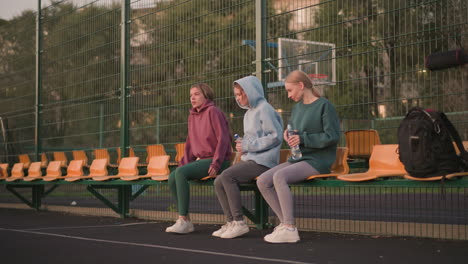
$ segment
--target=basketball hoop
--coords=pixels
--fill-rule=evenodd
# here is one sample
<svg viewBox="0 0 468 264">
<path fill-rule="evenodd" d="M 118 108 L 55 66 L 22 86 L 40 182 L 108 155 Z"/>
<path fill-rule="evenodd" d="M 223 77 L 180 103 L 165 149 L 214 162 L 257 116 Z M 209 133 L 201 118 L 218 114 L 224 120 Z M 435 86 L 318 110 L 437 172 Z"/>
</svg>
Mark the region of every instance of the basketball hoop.
<svg viewBox="0 0 468 264">
<path fill-rule="evenodd" d="M 332 43 L 312 41 L 287 38 L 278 38 L 278 81 L 284 81 L 291 72 L 295 70 L 299 70 L 307 74 L 316 85 L 336 85 L 336 44 Z"/>
</svg>

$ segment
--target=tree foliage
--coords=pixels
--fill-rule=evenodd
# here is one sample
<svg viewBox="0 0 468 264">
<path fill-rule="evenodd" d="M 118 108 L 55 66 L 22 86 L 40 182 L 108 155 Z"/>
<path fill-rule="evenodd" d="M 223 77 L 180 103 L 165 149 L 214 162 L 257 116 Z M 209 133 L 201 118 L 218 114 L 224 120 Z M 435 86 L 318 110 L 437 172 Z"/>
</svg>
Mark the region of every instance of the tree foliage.
<svg viewBox="0 0 468 264">
<path fill-rule="evenodd" d="M 459 0 L 427 1 L 415 1 L 396 0 L 392 1 L 378 0 L 358 0 L 351 3 L 346 1 L 332 1 L 322 5 L 315 18 L 318 30 L 311 30 L 306 34 L 306 38 L 335 43 L 337 48 L 337 78 L 340 82 L 335 89 L 329 90 L 337 99 L 338 105 L 350 105 L 342 109 L 342 115 L 352 118 L 376 118 L 388 116 L 396 116 L 404 114 L 409 104 L 419 104 L 441 109 L 441 102 L 434 102 L 433 93 L 442 94 L 447 93 L 442 83 L 436 88 L 432 82 L 423 80 L 430 78 L 424 71 L 424 57 L 432 52 L 448 50 L 463 47 L 462 38 L 466 26 L 453 26 L 446 28 L 440 25 L 450 25 L 449 20 L 462 21 L 460 11 L 455 11 L 463 6 Z M 386 110 L 385 115 L 378 109 L 383 105 Z M 458 74 L 459 81 L 464 77 Z M 459 18 L 452 18 L 449 14 L 453 15 Z M 325 34 L 326 30 L 332 34 Z"/>
<path fill-rule="evenodd" d="M 241 131 L 243 111 L 236 104 L 232 95 L 232 81 L 255 72 L 255 53 L 248 47 L 242 44 L 242 40 L 255 40 L 255 6 L 253 1 L 181 1 L 157 1 L 153 7 L 141 9 L 132 9 L 131 18 L 129 83 L 130 137 L 131 145 L 138 146 L 157 143 L 171 143 L 185 141 L 188 110 L 190 106 L 188 95 L 191 83 L 206 82 L 215 89 L 216 104 L 229 116 L 233 129 L 237 132 Z M 66 2 L 56 2 L 43 10 L 42 28 L 43 36 L 42 69 L 42 98 L 41 128 L 44 148 L 49 149 L 54 147 L 75 148 L 111 147 L 120 145 L 120 79 L 122 59 L 120 55 L 120 22 L 121 10 L 119 5 L 92 4 L 82 7 Z M 30 24 L 19 27 L 34 31 L 34 13 L 22 14 L 22 19 L 29 18 Z M 11 56 L 16 58 L 28 48 L 33 55 L 35 46 L 32 41 L 27 47 L 15 46 L 19 51 Z M 275 30 L 286 32 L 288 23 L 279 23 Z M 34 41 L 34 34 L 20 36 Z M 27 64 L 34 65 L 34 55 Z M 24 63 L 18 63 L 18 68 L 24 67 Z M 32 71 L 28 78 L 35 79 Z M 273 12 L 270 7 L 269 14 Z"/>
</svg>

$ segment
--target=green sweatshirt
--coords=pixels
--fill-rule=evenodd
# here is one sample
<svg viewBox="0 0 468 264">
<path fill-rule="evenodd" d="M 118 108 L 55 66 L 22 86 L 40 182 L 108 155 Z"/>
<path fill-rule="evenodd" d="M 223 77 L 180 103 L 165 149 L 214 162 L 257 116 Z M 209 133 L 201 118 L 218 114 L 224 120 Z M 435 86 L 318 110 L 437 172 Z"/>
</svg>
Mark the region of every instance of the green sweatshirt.
<svg viewBox="0 0 468 264">
<path fill-rule="evenodd" d="M 336 154 L 336 150 L 340 134 L 340 129 L 339 118 L 333 105 L 324 97 L 320 97 L 311 104 L 298 103 L 293 107 L 291 116 L 289 123 L 293 129 L 298 131 L 300 138 L 300 147 L 302 154 L 302 158 L 297 160 L 288 159 L 290 163 L 305 161 L 318 170 L 321 174 L 330 173 L 331 166 L 335 160 Z"/>
</svg>

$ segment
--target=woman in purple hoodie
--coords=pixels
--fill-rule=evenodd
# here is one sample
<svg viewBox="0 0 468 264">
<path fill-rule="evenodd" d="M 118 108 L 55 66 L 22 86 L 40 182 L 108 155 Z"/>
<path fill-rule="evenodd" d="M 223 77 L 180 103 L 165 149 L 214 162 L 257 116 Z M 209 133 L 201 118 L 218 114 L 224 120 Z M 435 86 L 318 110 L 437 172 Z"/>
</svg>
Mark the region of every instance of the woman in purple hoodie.
<svg viewBox="0 0 468 264">
<path fill-rule="evenodd" d="M 213 100 L 214 94 L 212 89 L 208 84 L 202 83 L 191 86 L 190 92 L 190 100 L 193 107 L 188 118 L 188 135 L 186 141 L 184 155 L 180 162 L 180 166 L 169 175 L 169 186 L 172 194 L 176 201 L 179 217 L 175 224 L 167 228 L 165 232 L 170 232 L 182 234 L 190 233 L 194 231 L 194 227 L 190 220 L 188 213 L 190 195 L 189 180 L 200 179 L 208 175 L 213 176 L 218 174 L 229 166 L 229 162 L 231 153 L 231 138 L 229 130 L 228 123 L 224 114 L 219 108 L 215 106 Z"/>
</svg>

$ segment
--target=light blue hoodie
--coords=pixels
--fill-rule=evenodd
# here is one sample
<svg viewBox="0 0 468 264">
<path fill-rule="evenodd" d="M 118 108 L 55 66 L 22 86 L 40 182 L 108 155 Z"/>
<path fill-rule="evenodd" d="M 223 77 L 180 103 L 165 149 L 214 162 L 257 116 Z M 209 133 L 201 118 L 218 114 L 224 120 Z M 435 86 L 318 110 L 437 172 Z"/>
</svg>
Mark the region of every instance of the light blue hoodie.
<svg viewBox="0 0 468 264">
<path fill-rule="evenodd" d="M 248 98 L 249 106 L 242 106 L 236 101 L 240 107 L 247 110 L 244 116 L 243 122 L 244 130 L 244 134 L 242 142 L 242 150 L 247 153 L 243 154 L 241 158 L 244 161 L 252 160 L 261 165 L 271 168 L 278 165 L 280 149 L 282 141 L 283 123 L 282 119 L 270 104 L 266 101 L 261 83 L 258 78 L 252 76 L 248 76 L 233 82 L 238 84 L 242 87 Z"/>
</svg>

